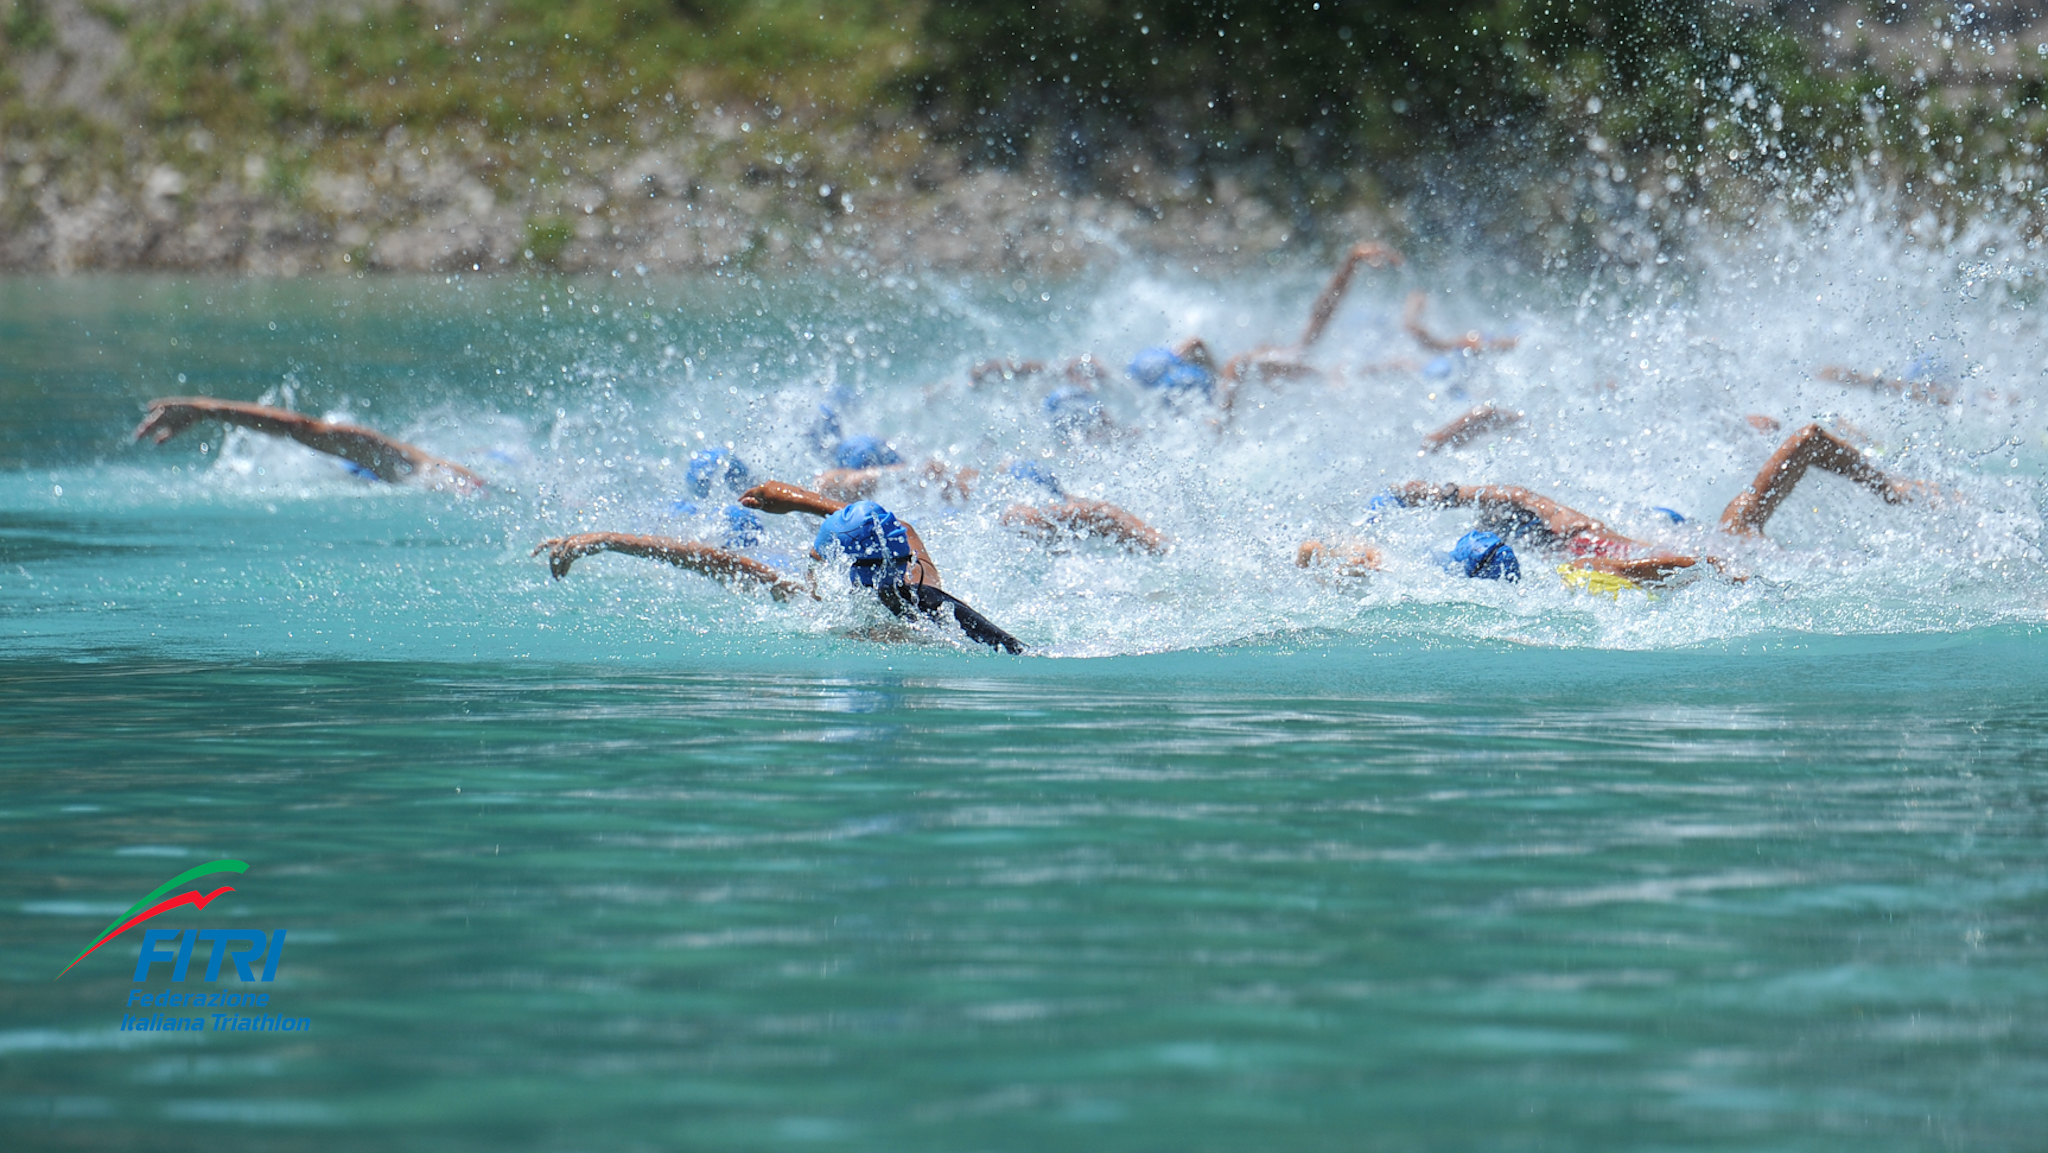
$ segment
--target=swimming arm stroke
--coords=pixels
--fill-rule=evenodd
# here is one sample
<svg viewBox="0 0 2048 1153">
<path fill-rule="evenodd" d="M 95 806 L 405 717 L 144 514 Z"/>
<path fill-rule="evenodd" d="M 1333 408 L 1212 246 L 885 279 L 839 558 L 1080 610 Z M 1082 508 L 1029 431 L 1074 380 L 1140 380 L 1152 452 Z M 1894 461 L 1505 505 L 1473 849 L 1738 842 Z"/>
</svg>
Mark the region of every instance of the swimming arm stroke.
<svg viewBox="0 0 2048 1153">
<path fill-rule="evenodd" d="M 211 420 L 269 435 L 287 437 L 311 449 L 351 462 L 385 482 L 397 483 L 420 477 L 433 477 L 427 484 L 467 492 L 480 492 L 489 488 L 483 479 L 465 468 L 369 429 L 353 425 L 329 423 L 297 413 L 268 406 L 202 397 L 169 397 L 150 400 L 148 414 L 135 430 L 132 439 L 139 441 L 147 437 L 160 445 L 200 421 Z"/>
</svg>

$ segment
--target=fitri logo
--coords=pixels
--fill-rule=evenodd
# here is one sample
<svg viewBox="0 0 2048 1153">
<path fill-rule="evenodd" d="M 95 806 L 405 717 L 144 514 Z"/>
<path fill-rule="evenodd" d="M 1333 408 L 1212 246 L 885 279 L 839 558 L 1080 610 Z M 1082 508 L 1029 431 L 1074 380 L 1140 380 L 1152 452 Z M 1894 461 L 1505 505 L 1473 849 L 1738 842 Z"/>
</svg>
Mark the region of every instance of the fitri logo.
<svg viewBox="0 0 2048 1153">
<path fill-rule="evenodd" d="M 158 975 L 159 966 L 169 966 L 169 983 L 186 983 L 196 956 L 203 956 L 203 981 L 221 982 L 231 970 L 238 982 L 263 984 L 275 982 L 288 930 L 196 929 L 145 929 L 132 981 L 139 985 Z M 148 1016 L 123 1015 L 122 1030 L 161 1031 L 207 1031 L 210 1017 L 212 1031 L 257 1032 L 296 1032 L 310 1029 L 310 1019 L 263 1012 L 270 1006 L 270 991 L 150 991 L 138 988 L 128 993 L 125 1008 L 188 1010 L 212 1008 L 242 1011 L 189 1015 L 156 1013 Z M 158 916 L 187 906 L 201 911 L 235 886 L 222 884 L 205 891 L 205 884 L 172 894 L 207 877 L 248 872 L 248 863 L 224 858 L 189 869 L 156 888 L 115 919 L 59 974 L 60 978 L 114 938 Z"/>
</svg>

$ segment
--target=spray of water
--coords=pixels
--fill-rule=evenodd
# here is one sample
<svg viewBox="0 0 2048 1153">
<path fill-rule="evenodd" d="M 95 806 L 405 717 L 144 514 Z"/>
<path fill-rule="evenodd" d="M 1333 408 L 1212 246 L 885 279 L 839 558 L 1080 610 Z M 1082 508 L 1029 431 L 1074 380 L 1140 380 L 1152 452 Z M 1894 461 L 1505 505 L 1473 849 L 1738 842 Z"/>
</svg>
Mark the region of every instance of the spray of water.
<svg viewBox="0 0 2048 1153">
<path fill-rule="evenodd" d="M 1046 654 L 1083 656 L 1352 637 L 1627 647 L 1681 646 L 1779 634 L 1948 630 L 2039 619 L 2048 598 L 2040 563 L 2040 266 L 2033 249 L 1990 222 L 1958 236 L 1903 224 L 1876 198 L 1849 196 L 1830 214 L 1764 221 L 1568 284 L 1478 253 L 1362 272 L 1325 338 L 1305 358 L 1317 375 L 1246 385 L 1229 420 L 1199 402 L 1171 406 L 1132 384 L 1122 369 L 1139 348 L 1201 335 L 1221 359 L 1297 334 L 1324 271 L 1307 267 L 1258 275 L 1130 264 L 1080 283 L 872 278 L 821 286 L 730 280 L 713 289 L 640 279 L 498 285 L 491 314 L 503 337 L 495 368 L 434 392 L 388 431 L 469 465 L 501 485 L 494 499 L 463 504 L 363 483 L 296 446 L 233 432 L 198 476 L 149 471 L 150 501 L 261 501 L 285 492 L 325 501 L 397 502 L 439 522 L 460 518 L 487 537 L 456 597 L 483 631 L 515 631 L 576 607 L 558 631 L 593 651 L 678 629 L 737 648 L 767 641 L 835 644 L 876 621 L 875 609 L 822 573 L 823 600 L 780 605 L 640 560 L 590 559 L 559 584 L 527 552 L 542 537 L 605 529 L 718 540 L 717 498 L 679 509 L 691 452 L 728 446 L 762 477 L 810 484 L 822 469 L 823 405 L 843 432 L 885 437 L 908 464 L 882 480 L 876 498 L 921 529 L 952 590 Z M 1666 548 L 1718 556 L 1747 578 L 1599 595 L 1559 579 L 1555 558 L 1528 551 L 1519 584 L 1472 580 L 1445 571 L 1440 554 L 1474 522 L 1470 512 L 1367 508 L 1376 493 L 1408 479 L 1525 485 Z M 1835 431 L 1887 472 L 1933 486 L 1925 500 L 1893 507 L 1833 475 L 1810 474 L 1757 542 L 1722 535 L 1715 521 L 1784 435 L 1811 422 Z M 1157 557 L 1097 541 L 1037 542 L 1002 523 L 1006 508 L 1052 499 L 1032 482 L 1003 474 L 1016 461 L 1053 473 L 1071 496 L 1114 502 L 1167 534 L 1172 548 Z M 1103 369 L 1092 385 L 1106 422 L 1083 430 L 1053 424 L 1043 402 L 1082 355 Z M 1296 546 L 1309 538 L 1377 547 L 1384 565 L 1363 578 L 1295 566 Z M 1513 349 L 1445 352 L 1419 344 L 1402 323 L 1416 291 L 1433 329 L 1514 337 Z M 1422 451 L 1426 433 L 1483 403 L 1522 419 L 1439 452 Z M 764 555 L 801 559 L 817 521 L 770 517 Z M 379 572 L 375 589 L 430 615 L 437 610 L 403 579 Z M 1050 371 L 970 372 L 988 359 L 1044 362 Z M 942 477 L 963 467 L 983 474 L 965 500 Z"/>
</svg>

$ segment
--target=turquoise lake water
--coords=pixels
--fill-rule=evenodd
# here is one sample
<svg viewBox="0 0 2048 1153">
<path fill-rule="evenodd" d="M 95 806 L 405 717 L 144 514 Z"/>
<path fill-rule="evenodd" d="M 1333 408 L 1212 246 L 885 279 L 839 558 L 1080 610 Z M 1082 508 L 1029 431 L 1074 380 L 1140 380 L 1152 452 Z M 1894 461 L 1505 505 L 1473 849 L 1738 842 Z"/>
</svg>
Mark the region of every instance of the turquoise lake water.
<svg viewBox="0 0 2048 1153">
<path fill-rule="evenodd" d="M 1334 381 L 1257 395 L 1227 432 L 1103 386 L 1122 436 L 1066 443 L 1038 417 L 1045 380 L 969 387 L 964 368 L 985 356 L 1126 358 L 1138 346 L 1201 331 L 1229 352 L 1289 333 L 1317 284 L 1313 268 L 1244 286 L 1144 273 L 1087 283 L 893 281 L 15 280 L 0 283 L 0 1131 L 8 1149 L 2035 1149 L 2048 1122 L 2048 589 L 2040 561 L 2039 331 L 1997 269 L 1929 257 L 1916 270 L 1811 246 L 1804 270 L 1726 260 L 1679 288 L 1584 302 L 1466 269 L 1364 285 L 1321 356 Z M 920 527 L 955 591 L 1035 647 L 1030 657 L 987 655 L 933 635 L 877 644 L 855 599 L 781 605 L 634 559 L 592 558 L 558 584 L 528 552 L 541 537 L 596 527 L 690 535 L 705 527 L 671 508 L 690 449 L 728 442 L 760 472 L 804 481 L 818 466 L 805 438 L 821 399 L 922 462 L 1044 461 L 1075 491 L 1127 505 L 1175 537 L 1165 558 L 1025 543 L 996 523 L 1008 489 L 960 508 L 906 479 L 881 494 Z M 1465 527 L 1448 515 L 1362 516 L 1375 490 L 1410 476 L 1526 483 L 1673 544 L 1721 549 L 1755 578 L 1604 599 L 1571 592 L 1532 559 L 1519 587 L 1451 579 L 1429 557 Z M 289 931 L 271 1000 L 310 1025 L 293 1034 L 122 1031 L 130 991 L 242 990 L 239 980 L 133 981 L 141 928 L 52 980 L 122 910 L 180 871 L 225 857 L 249 864 L 218 903 L 153 925 Z M 484 472 L 500 490 L 484 501 L 364 484 L 307 451 L 205 426 L 159 449 L 125 443 L 145 399 L 168 393 L 263 399 L 378 426 Z M 1807 482 L 1764 544 L 1734 547 L 1703 528 L 1770 450 L 1747 413 L 1853 428 L 1886 467 L 1942 486 L 1939 501 L 1893 509 L 1830 477 Z M 1405 354 L 1395 319 L 1409 287 L 1434 287 L 1440 323 L 1521 332 L 1521 350 L 1444 370 L 1364 367 Z M 1811 380 L 1822 362 L 1898 371 L 1917 359 L 1968 399 L 1938 408 Z M 1370 582 L 1332 583 L 1292 567 L 1298 540 L 1352 534 L 1379 542 L 1390 561 Z M 1417 434 L 1489 398 L 1531 414 L 1515 435 L 1421 460 Z M 812 524 L 773 523 L 770 546 L 800 551 Z M 1683 508 L 1688 524 L 1651 530 L 1650 504 Z"/>
</svg>

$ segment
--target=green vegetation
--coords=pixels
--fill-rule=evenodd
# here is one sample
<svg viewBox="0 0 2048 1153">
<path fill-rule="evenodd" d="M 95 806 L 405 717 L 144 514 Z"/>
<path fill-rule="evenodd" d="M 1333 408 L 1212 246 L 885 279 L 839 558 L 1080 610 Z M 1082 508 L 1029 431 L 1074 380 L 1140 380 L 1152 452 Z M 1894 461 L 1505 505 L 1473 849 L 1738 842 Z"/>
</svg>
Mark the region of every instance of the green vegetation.
<svg viewBox="0 0 2048 1153">
<path fill-rule="evenodd" d="M 870 0 L 508 0 L 470 6 L 401 0 L 355 8 L 313 3 L 158 0 L 68 5 L 63 19 L 95 19 L 125 46 L 98 105 L 50 100 L 47 61 L 71 61 L 54 0 L 0 0 L 0 128 L 12 165 L 37 165 L 71 195 L 167 163 L 204 184 L 264 173 L 270 195 L 297 196 L 311 172 L 367 172 L 401 145 L 427 163 L 449 159 L 505 196 L 605 178 L 625 158 L 654 145 L 682 152 L 761 184 L 865 186 L 862 176 L 924 186 L 974 166 L 1035 169 L 1073 188 L 1146 199 L 1203 197 L 1226 174 L 1309 220 L 1326 207 L 1417 195 L 1451 166 L 1631 181 L 1668 213 L 1722 186 L 1823 185 L 1876 163 L 1890 176 L 1956 192 L 2029 190 L 2048 127 L 2038 52 L 1968 80 L 1965 56 L 2012 45 L 2014 30 L 1949 7 L 1886 2 L 1860 10 L 1851 49 L 1809 10 L 1714 0 L 1444 0 L 1428 6 L 1388 0 L 928 0 L 903 6 Z M 1946 63 L 1902 65 L 1856 39 L 1902 30 L 1923 46 L 1950 35 Z M 536 261 L 572 242 L 571 222 L 550 216 L 529 227 Z M 1527 205 L 1556 195 L 1539 181 L 1499 182 Z"/>
<path fill-rule="evenodd" d="M 555 216 L 531 219 L 527 223 L 527 246 L 524 252 L 525 258 L 543 265 L 554 265 L 563 251 L 574 238 L 573 226 L 567 218 Z"/>
</svg>

